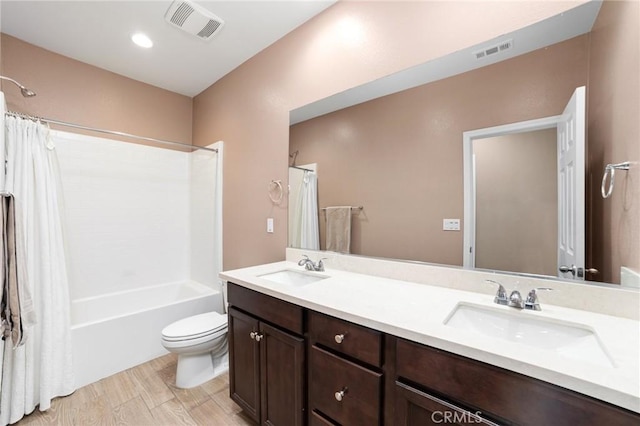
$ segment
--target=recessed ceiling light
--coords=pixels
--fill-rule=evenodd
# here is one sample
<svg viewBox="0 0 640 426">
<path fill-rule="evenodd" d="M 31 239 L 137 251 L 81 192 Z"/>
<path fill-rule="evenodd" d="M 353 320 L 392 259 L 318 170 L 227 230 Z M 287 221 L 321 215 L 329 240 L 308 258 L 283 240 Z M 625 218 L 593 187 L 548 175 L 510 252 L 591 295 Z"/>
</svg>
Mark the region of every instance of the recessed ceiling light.
<svg viewBox="0 0 640 426">
<path fill-rule="evenodd" d="M 137 45 L 144 48 L 150 48 L 154 45 L 153 44 L 152 40 L 146 35 L 142 33 L 136 33 L 131 36 L 131 40 Z"/>
</svg>

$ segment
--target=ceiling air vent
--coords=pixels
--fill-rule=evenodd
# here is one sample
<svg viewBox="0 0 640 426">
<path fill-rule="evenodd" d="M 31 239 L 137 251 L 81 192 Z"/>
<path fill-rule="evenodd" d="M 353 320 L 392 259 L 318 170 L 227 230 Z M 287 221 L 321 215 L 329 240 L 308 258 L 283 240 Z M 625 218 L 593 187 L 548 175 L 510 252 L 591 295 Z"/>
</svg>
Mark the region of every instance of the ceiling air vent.
<svg viewBox="0 0 640 426">
<path fill-rule="evenodd" d="M 203 7 L 188 0 L 176 0 L 170 6 L 165 15 L 165 20 L 172 25 L 197 37 L 202 40 L 209 40 L 220 31 L 224 24 L 224 21 Z"/>
<path fill-rule="evenodd" d="M 476 58 L 476 59 L 480 59 L 502 52 L 510 49 L 513 47 L 513 43 L 512 39 L 508 39 L 499 43 L 482 49 L 478 51 L 473 52 Z"/>
</svg>

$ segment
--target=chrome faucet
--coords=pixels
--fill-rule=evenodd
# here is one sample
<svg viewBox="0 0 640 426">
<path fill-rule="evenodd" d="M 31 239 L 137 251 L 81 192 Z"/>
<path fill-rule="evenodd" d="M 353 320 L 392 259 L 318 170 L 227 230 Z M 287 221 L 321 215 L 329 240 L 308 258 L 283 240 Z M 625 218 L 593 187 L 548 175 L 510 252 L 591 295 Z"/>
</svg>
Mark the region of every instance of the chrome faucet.
<svg viewBox="0 0 640 426">
<path fill-rule="evenodd" d="M 498 285 L 498 289 L 494 301 L 495 304 L 505 305 L 519 309 L 523 309 L 540 311 L 541 309 L 537 295 L 536 290 L 541 291 L 543 290 L 550 291 L 554 289 L 550 288 L 533 288 L 528 294 L 526 300 L 523 300 L 521 293 L 517 290 L 513 290 L 509 296 L 507 296 L 507 291 L 501 283 L 493 280 L 485 280 L 485 282 Z"/>
<path fill-rule="evenodd" d="M 303 255 L 303 259 L 301 259 L 298 263 L 299 266 L 304 266 L 306 270 L 310 271 L 314 271 L 323 272 L 324 270 L 324 266 L 322 261 L 327 258 L 323 258 L 321 259 L 316 263 L 314 263 L 307 255 Z"/>
</svg>

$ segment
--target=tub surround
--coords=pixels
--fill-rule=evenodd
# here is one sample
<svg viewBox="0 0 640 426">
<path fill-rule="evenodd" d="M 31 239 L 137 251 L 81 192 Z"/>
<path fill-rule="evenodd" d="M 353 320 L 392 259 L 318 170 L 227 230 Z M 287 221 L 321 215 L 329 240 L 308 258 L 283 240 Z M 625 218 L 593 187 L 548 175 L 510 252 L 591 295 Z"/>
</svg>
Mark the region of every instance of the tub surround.
<svg viewBox="0 0 640 426">
<path fill-rule="evenodd" d="M 402 338 L 460 355 L 551 383 L 607 402 L 640 413 L 640 349 L 638 313 L 638 293 L 631 290 L 616 290 L 605 287 L 593 287 L 537 278 L 521 277 L 411 263 L 330 254 L 325 261 L 327 279 L 300 286 L 275 283 L 258 276 L 286 269 L 303 270 L 297 263 L 303 252 L 315 260 L 328 254 L 288 249 L 286 261 L 229 271 L 220 274 L 223 279 L 276 298 Z M 555 291 L 542 294 L 540 300 L 542 312 L 527 311 L 520 314 L 551 320 L 581 324 L 592 329 L 598 336 L 613 362 L 614 367 L 605 367 L 563 357 L 549 351 L 482 336 L 443 324 L 460 302 L 511 312 L 515 309 L 493 304 L 495 289 L 483 282 L 488 278 L 500 281 L 510 291 L 517 288 L 522 294 L 534 287 L 552 287 Z M 579 301 L 571 297 L 581 290 Z"/>
</svg>

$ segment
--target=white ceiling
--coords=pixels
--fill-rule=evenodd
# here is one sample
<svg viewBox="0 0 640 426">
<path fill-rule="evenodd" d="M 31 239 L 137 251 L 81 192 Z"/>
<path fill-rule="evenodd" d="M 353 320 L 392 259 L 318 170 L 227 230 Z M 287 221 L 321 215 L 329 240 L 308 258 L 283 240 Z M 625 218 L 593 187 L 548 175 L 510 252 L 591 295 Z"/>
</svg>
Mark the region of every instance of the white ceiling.
<svg viewBox="0 0 640 426">
<path fill-rule="evenodd" d="M 93 0 L 75 1 L 21 1 L 1 0 L 0 5 L 0 28 L 2 32 L 43 48 L 142 82 L 192 97 L 198 94 L 244 62 L 314 16 L 333 4 L 336 0 L 236 1 L 194 1 L 222 19 L 226 25 L 210 41 L 205 42 L 174 27 L 165 21 L 164 16 L 172 1 L 97 1 Z M 131 43 L 130 36 L 137 31 L 145 32 L 155 42 L 152 49 L 143 49 Z"/>
</svg>

